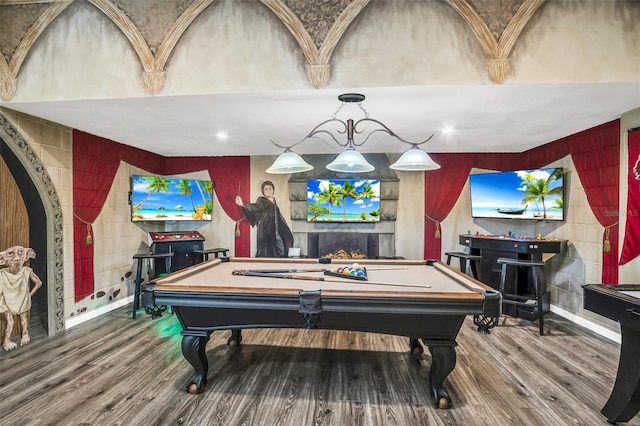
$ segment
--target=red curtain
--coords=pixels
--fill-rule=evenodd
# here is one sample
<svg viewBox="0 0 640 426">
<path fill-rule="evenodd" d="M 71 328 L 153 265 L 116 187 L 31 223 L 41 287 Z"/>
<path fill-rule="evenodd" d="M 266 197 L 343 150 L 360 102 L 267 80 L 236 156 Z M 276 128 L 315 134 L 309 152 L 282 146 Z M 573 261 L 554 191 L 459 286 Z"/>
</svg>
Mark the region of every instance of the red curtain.
<svg viewBox="0 0 640 426">
<path fill-rule="evenodd" d="M 572 159 L 577 171 L 591 209 L 598 221 L 605 229 L 603 234 L 602 283 L 607 284 L 618 284 L 618 218 L 617 214 L 619 207 L 620 121 L 614 121 L 579 133 L 569 138 Z M 606 251 L 609 245 L 611 250 Z"/>
<path fill-rule="evenodd" d="M 93 137 L 85 133 L 73 131 L 73 199 L 74 261 L 75 302 L 76 302 L 92 294 L 94 290 L 94 263 L 93 236 L 92 224 L 98 216 L 107 197 L 116 172 L 120 162 L 120 154 L 119 147 L 114 144 L 96 144 Z"/>
<path fill-rule="evenodd" d="M 632 260 L 640 255 L 640 129 L 628 132 L 628 193 L 626 215 L 626 228 L 620 263 L 622 265 Z"/>
<path fill-rule="evenodd" d="M 469 175 L 474 158 L 474 154 L 431 154 L 434 160 L 441 165 L 440 169 L 424 173 L 425 220 L 424 233 L 424 259 L 441 259 L 441 233 L 440 222 L 445 219 L 457 201 Z"/>
<path fill-rule="evenodd" d="M 250 157 L 164 157 L 160 155 L 114 142 L 110 140 L 73 130 L 73 183 L 74 227 L 74 257 L 75 301 L 81 300 L 94 293 L 93 244 L 87 244 L 93 240 L 92 224 L 100 213 L 120 163 L 122 161 L 156 174 L 166 175 L 208 170 L 223 209 L 237 224 L 235 244 L 235 255 L 240 256 L 249 256 L 249 225 L 243 220 L 241 210 L 233 203 L 238 192 L 245 198 L 249 198 L 250 178 Z"/>
<path fill-rule="evenodd" d="M 220 203 L 226 214 L 236 222 L 235 235 L 235 255 L 242 257 L 250 257 L 250 240 L 249 238 L 250 226 L 247 220 L 245 220 L 243 209 L 235 204 L 235 198 L 238 194 L 245 200 L 250 198 L 250 157 L 212 157 L 209 168 L 209 172 L 215 183 L 215 189 Z"/>
</svg>

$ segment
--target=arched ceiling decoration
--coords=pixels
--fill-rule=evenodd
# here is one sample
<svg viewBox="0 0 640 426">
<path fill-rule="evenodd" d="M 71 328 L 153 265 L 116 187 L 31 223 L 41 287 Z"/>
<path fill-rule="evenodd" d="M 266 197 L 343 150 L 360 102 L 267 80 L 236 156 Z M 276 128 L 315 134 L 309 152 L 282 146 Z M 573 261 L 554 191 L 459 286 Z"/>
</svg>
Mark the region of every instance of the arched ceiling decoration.
<svg viewBox="0 0 640 426">
<path fill-rule="evenodd" d="M 181 36 L 202 11 L 217 0 L 88 0 L 118 26 L 134 48 L 142 64 L 144 84 L 149 94 L 157 94 L 164 86 L 167 61 Z M 306 70 L 309 81 L 316 88 L 322 88 L 330 78 L 330 60 L 334 50 L 349 26 L 371 0 L 261 0 L 294 36 L 306 58 Z M 509 72 L 509 56 L 516 41 L 526 25 L 545 0 L 446 0 L 451 7 L 456 10 L 473 31 L 485 52 L 489 76 L 495 83 L 502 83 Z M 0 97 L 9 102 L 15 94 L 20 67 L 38 37 L 46 28 L 73 0 L 6 0 L 0 4 L 0 25 L 4 29 L 0 34 Z"/>
<path fill-rule="evenodd" d="M 0 96 L 6 101 L 12 100 L 17 87 L 17 77 L 22 64 L 30 50 L 39 36 L 56 17 L 74 1 L 72 0 L 48 3 L 27 3 L 17 2 L 13 4 L 7 3 L 0 8 L 0 48 L 2 54 L 0 60 Z"/>
<path fill-rule="evenodd" d="M 502 83 L 509 72 L 509 55 L 516 41 L 527 23 L 545 0 L 447 0 L 452 7 L 458 12 L 471 28 L 485 51 L 489 76 L 495 83 Z"/>
<path fill-rule="evenodd" d="M 138 0 L 134 2 L 119 0 L 88 0 L 93 4 L 113 21 L 125 35 L 132 45 L 141 61 L 144 70 L 143 77 L 145 86 L 150 94 L 155 95 L 162 89 L 165 81 L 165 67 L 173 49 L 184 32 L 203 10 L 216 0 L 176 0 L 172 1 Z"/>
<path fill-rule="evenodd" d="M 306 68 L 308 79 L 315 88 L 322 88 L 329 79 L 330 73 L 329 61 L 334 50 L 349 25 L 371 0 L 324 0 L 313 2 L 309 2 L 290 0 L 260 0 L 280 19 L 295 38 L 300 46 L 307 60 Z"/>
</svg>

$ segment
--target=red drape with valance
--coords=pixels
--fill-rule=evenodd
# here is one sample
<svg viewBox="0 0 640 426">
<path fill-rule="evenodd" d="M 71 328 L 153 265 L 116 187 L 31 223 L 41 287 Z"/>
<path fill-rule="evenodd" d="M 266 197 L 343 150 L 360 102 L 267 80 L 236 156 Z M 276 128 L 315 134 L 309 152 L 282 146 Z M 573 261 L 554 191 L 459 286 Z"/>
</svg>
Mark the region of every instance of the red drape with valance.
<svg viewBox="0 0 640 426">
<path fill-rule="evenodd" d="M 618 218 L 619 200 L 620 132 L 619 121 L 612 122 L 572 136 L 568 138 L 571 149 L 571 156 L 577 171 L 591 209 L 598 221 L 605 229 L 603 236 L 603 243 L 604 249 L 602 257 L 602 283 L 609 284 L 618 284 Z M 610 246 L 610 250 L 605 249 Z"/>
<path fill-rule="evenodd" d="M 99 214 L 107 197 L 120 161 L 120 153 L 118 148 L 112 144 L 95 144 L 92 136 L 81 132 L 74 132 L 73 161 L 73 202 L 74 262 L 75 302 L 92 294 L 94 290 L 94 267 L 93 232 L 92 225 Z"/>
<path fill-rule="evenodd" d="M 618 249 L 617 239 L 618 233 L 617 216 L 610 214 L 619 208 L 619 168 L 620 120 L 615 120 L 521 153 L 484 153 L 474 155 L 472 167 L 497 171 L 530 169 L 542 167 L 570 154 L 576 166 L 577 172 L 586 193 L 590 206 L 600 224 L 604 227 L 603 240 L 608 239 L 611 248 L 609 252 L 603 252 L 602 283 L 618 283 L 617 257 Z M 463 187 L 458 182 L 457 170 L 453 165 L 457 164 L 456 155 L 462 163 L 467 154 L 450 154 L 452 157 L 441 163 L 437 178 L 438 185 L 456 193 L 447 196 L 456 200 Z M 425 224 L 425 258 L 440 258 L 441 254 L 440 244 L 431 228 L 427 230 L 429 224 Z M 430 202 L 426 194 L 429 188 L 425 187 L 425 214 L 433 210 L 433 206 L 426 204 Z M 447 216 L 453 205 L 447 211 L 441 210 L 441 221 Z M 435 171 L 427 171 L 425 175 L 425 184 L 428 175 Z M 434 160 L 438 155 L 433 153 Z"/>
<path fill-rule="evenodd" d="M 229 217 L 236 222 L 235 229 L 235 242 L 234 255 L 241 257 L 250 257 L 249 237 L 250 225 L 244 218 L 244 210 L 235 204 L 235 198 L 238 194 L 244 199 L 250 199 L 250 158 L 246 156 L 217 156 L 215 157 L 172 157 L 168 160 L 163 172 L 167 175 L 185 173 L 197 170 L 207 170 L 214 184 L 214 189 L 222 208 Z"/>
<path fill-rule="evenodd" d="M 110 140 L 74 130 L 73 135 L 73 195 L 74 217 L 74 260 L 75 300 L 79 301 L 94 292 L 93 245 L 88 243 L 93 237 L 91 226 L 101 211 L 120 163 L 122 161 L 156 174 L 167 175 L 207 170 L 214 184 L 215 191 L 223 209 L 237 224 L 234 253 L 238 256 L 249 256 L 249 224 L 242 220 L 242 211 L 233 203 L 237 194 L 249 199 L 250 183 L 250 157 L 188 157 L 170 158 L 114 142 Z"/>
<path fill-rule="evenodd" d="M 431 154 L 434 161 L 441 165 L 440 169 L 424 173 L 425 211 L 424 242 L 424 259 L 440 259 L 441 248 L 440 227 L 440 222 L 445 219 L 455 204 L 465 184 L 472 166 L 474 154 Z"/>
<path fill-rule="evenodd" d="M 626 228 L 620 262 L 621 266 L 634 259 L 640 255 L 640 129 L 628 132 L 628 169 L 627 210 L 620 213 L 626 215 Z"/>
</svg>

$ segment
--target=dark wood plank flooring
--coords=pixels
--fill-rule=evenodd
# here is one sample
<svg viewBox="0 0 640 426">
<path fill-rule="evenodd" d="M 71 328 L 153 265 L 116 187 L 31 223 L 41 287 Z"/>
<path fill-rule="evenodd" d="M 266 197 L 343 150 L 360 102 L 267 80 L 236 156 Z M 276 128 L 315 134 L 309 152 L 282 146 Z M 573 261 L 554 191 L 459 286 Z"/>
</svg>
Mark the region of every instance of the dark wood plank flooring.
<svg viewBox="0 0 640 426">
<path fill-rule="evenodd" d="M 153 321 L 141 312 L 137 320 L 131 320 L 129 310 L 120 309 L 70 329 L 62 335 L 35 342 L 0 356 L 0 425 L 388 425 L 608 425 L 599 411 L 607 399 L 614 381 L 619 353 L 619 345 L 549 313 L 546 336 L 540 338 L 536 324 L 508 317 L 505 324 L 488 335 L 479 335 L 468 317 L 458 338 L 458 365 L 445 382 L 454 404 L 449 410 L 435 409 L 430 398 L 427 378 L 430 359 L 428 351 L 417 359 L 407 353 L 407 338 L 367 333 L 293 329 L 244 330 L 242 347 L 227 347 L 228 332 L 214 332 L 207 348 L 209 364 L 208 384 L 203 394 L 189 395 L 184 388 L 193 370 L 181 355 L 180 325 L 172 314 Z M 627 424 L 640 426 L 640 415 Z"/>
</svg>

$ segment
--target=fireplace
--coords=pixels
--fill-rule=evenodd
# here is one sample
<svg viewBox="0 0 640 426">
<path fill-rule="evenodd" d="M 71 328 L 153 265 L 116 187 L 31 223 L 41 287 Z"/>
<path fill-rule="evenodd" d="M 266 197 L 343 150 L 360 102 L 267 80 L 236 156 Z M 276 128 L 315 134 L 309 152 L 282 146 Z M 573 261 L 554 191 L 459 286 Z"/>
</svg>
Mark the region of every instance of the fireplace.
<svg viewBox="0 0 640 426">
<path fill-rule="evenodd" d="M 357 259 L 367 258 L 374 259 L 378 257 L 379 249 L 379 237 L 377 233 L 336 232 L 307 233 L 307 252 L 308 257 L 315 258 L 327 257 L 334 258 L 350 258 Z"/>
</svg>

